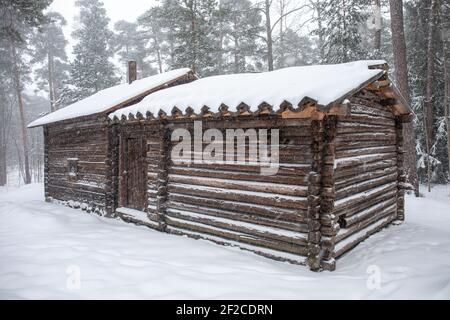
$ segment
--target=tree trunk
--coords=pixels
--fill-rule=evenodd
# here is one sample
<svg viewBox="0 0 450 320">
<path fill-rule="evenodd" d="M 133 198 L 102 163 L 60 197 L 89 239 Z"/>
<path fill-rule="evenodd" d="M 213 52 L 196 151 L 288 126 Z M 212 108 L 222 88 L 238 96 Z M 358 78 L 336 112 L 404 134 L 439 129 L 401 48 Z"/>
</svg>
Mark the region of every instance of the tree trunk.
<svg viewBox="0 0 450 320">
<path fill-rule="evenodd" d="M 322 23 L 322 10 L 321 3 L 318 1 L 315 5 L 317 12 L 318 29 L 319 33 L 318 37 L 319 41 L 320 63 L 321 62 L 322 63 L 323 62 L 325 58 L 323 30 Z"/>
<path fill-rule="evenodd" d="M 273 46 L 272 31 L 270 13 L 270 8 L 271 4 L 270 0 L 266 0 L 265 3 L 265 10 L 264 10 L 266 21 L 266 28 L 267 46 L 268 71 L 272 71 L 274 70 L 273 61 Z"/>
<path fill-rule="evenodd" d="M 234 39 L 234 69 L 235 73 L 237 73 L 241 72 L 240 68 L 239 53 L 238 55 L 239 42 L 238 38 L 235 34 Z M 235 31 L 236 29 L 236 23 L 235 25 Z"/>
<path fill-rule="evenodd" d="M 346 11 L 347 13 L 346 1 L 344 0 L 342 0 L 342 15 L 341 19 L 342 23 L 342 29 L 341 31 L 343 35 L 342 55 L 343 62 L 349 62 L 348 56 L 347 41 L 347 28 Z"/>
<path fill-rule="evenodd" d="M 444 12 L 443 5 L 445 5 L 441 3 L 439 14 L 440 14 L 441 23 L 441 27 L 443 42 L 443 56 L 444 78 L 444 113 L 446 125 L 447 135 L 447 144 L 448 166 L 448 179 L 450 182 L 450 73 L 450 66 L 449 55 L 450 45 L 449 43 L 450 39 L 448 38 L 450 35 L 450 19 L 446 18 L 443 13 Z"/>
<path fill-rule="evenodd" d="M 0 186 L 4 186 L 8 183 L 7 170 L 7 153 L 9 144 L 11 123 L 12 109 L 11 101 L 8 94 L 8 89 L 4 88 L 0 88 L 1 97 L 0 104 L 1 105 L 0 110 Z"/>
<path fill-rule="evenodd" d="M 381 4 L 381 0 L 374 0 L 374 24 L 375 28 L 374 35 L 374 49 L 376 52 L 380 52 L 381 48 Z"/>
<path fill-rule="evenodd" d="M 446 51 L 444 54 L 444 75 L 445 73 L 444 79 L 445 83 L 444 102 L 445 117 L 446 121 L 447 139 L 447 144 L 448 166 L 448 179 L 450 182 L 450 96 L 449 98 L 450 92 L 450 85 L 449 80 L 450 82 L 449 69 L 449 63 L 448 58 L 449 60 L 448 54 Z M 450 50 L 448 44 L 444 44 L 444 51 L 449 50 Z"/>
<path fill-rule="evenodd" d="M 156 47 L 157 57 L 159 72 L 159 73 L 163 73 L 162 59 L 161 55 L 161 51 L 158 39 L 155 35 L 155 39 L 154 37 Z"/>
<path fill-rule="evenodd" d="M 436 29 L 436 18 L 437 0 L 431 0 L 431 4 L 429 20 L 427 55 L 427 64 L 426 87 L 424 110 L 424 125 L 427 154 L 427 173 L 428 191 L 431 192 L 431 181 L 432 167 L 430 162 L 431 150 L 434 138 L 433 130 L 435 119 L 434 115 L 433 96 L 434 83 L 435 55 L 434 37 Z"/>
<path fill-rule="evenodd" d="M 31 178 L 29 162 L 28 140 L 23 100 L 21 90 L 22 90 L 21 85 L 19 70 L 18 63 L 17 50 L 14 44 L 11 41 L 11 50 L 13 65 L 13 74 L 15 89 L 17 97 L 19 109 L 20 119 L 20 123 L 22 135 L 22 142 L 24 161 L 24 184 L 31 184 Z"/>
<path fill-rule="evenodd" d="M 284 47 L 284 35 L 283 22 L 284 18 L 283 17 L 285 12 L 285 8 L 286 4 L 285 5 L 285 0 L 280 0 L 280 15 L 281 19 L 279 23 L 280 23 L 280 27 L 279 44 L 280 51 L 279 52 L 279 58 L 280 64 L 278 67 L 278 68 L 283 67 L 285 66 Z"/>
<path fill-rule="evenodd" d="M 192 57 L 191 68 L 194 73 L 197 71 L 197 48 L 198 44 L 197 40 L 196 19 L 196 12 L 195 1 L 192 1 L 189 8 L 191 16 L 191 33 L 192 41 L 191 45 L 192 51 Z"/>
<path fill-rule="evenodd" d="M 7 179 L 6 160 L 6 146 L 4 145 L 0 145 L 0 186 L 5 186 L 7 183 Z"/>
<path fill-rule="evenodd" d="M 411 104 L 408 80 L 406 52 L 406 45 L 404 33 L 403 12 L 403 0 L 389 0 L 390 6 L 391 24 L 393 48 L 394 55 L 395 75 L 398 89 L 406 103 Z M 404 143 L 406 154 L 405 165 L 406 163 L 406 171 L 408 182 L 414 186 L 414 193 L 417 198 L 419 195 L 419 184 L 417 175 L 415 143 L 415 136 L 413 122 L 405 124 L 404 129 Z"/>
<path fill-rule="evenodd" d="M 54 80 L 53 73 L 53 58 L 51 53 L 49 49 L 48 56 L 48 78 L 49 92 L 50 104 L 51 108 L 51 112 L 52 112 L 56 111 L 55 104 L 54 84 L 53 78 Z"/>
</svg>

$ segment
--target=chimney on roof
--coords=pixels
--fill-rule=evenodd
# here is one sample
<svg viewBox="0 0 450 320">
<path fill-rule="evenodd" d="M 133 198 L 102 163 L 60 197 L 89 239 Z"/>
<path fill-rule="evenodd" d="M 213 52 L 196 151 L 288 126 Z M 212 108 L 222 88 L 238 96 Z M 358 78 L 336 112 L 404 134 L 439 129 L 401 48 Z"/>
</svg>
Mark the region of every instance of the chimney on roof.
<svg viewBox="0 0 450 320">
<path fill-rule="evenodd" d="M 128 82 L 130 85 L 133 81 L 137 80 L 137 65 L 136 61 L 128 61 Z"/>
</svg>

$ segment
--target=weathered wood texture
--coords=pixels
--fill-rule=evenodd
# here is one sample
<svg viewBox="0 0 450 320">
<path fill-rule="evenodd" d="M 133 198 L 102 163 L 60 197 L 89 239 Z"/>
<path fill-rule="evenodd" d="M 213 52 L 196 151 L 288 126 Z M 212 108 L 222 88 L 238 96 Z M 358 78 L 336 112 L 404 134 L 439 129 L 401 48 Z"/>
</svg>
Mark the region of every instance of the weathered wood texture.
<svg viewBox="0 0 450 320">
<path fill-rule="evenodd" d="M 393 113 L 379 103 L 375 94 L 368 92 L 360 92 L 351 99 L 351 114 L 344 116 L 338 116 L 337 134 L 333 144 L 335 149 L 334 172 L 334 186 L 336 194 L 336 200 L 334 204 L 333 216 L 337 217 L 340 227 L 339 229 L 332 227 L 327 219 L 322 220 L 322 233 L 329 237 L 330 242 L 334 249 L 334 256 L 339 257 L 370 235 L 393 221 L 398 215 L 401 193 L 398 188 L 399 175 L 402 171 L 398 167 L 403 165 L 401 157 L 402 153 L 398 150 L 401 136 L 399 127 Z"/>
<path fill-rule="evenodd" d="M 120 205 L 119 190 L 121 186 L 119 169 L 121 152 L 120 145 L 120 128 L 116 126 L 108 126 L 107 115 L 112 111 L 132 105 L 139 102 L 146 96 L 156 91 L 193 81 L 197 78 L 192 72 L 169 83 L 159 86 L 119 104 L 101 114 L 80 117 L 44 126 L 44 133 L 46 138 L 45 147 L 45 185 L 46 199 L 50 201 L 52 199 L 78 207 L 81 207 L 114 217 L 114 211 Z M 78 159 L 78 173 L 75 180 L 72 176 L 69 180 L 68 170 L 68 159 Z"/>
<path fill-rule="evenodd" d="M 257 160 L 250 157 L 248 147 L 245 152 L 245 163 L 196 163 L 186 164 L 170 158 L 172 149 L 175 144 L 170 141 L 171 133 L 178 128 L 184 128 L 193 133 L 193 121 L 150 122 L 138 121 L 120 126 L 121 138 L 125 135 L 141 135 L 147 138 L 148 214 L 149 220 L 157 222 L 160 230 L 200 238 L 231 245 L 238 245 L 243 248 L 281 260 L 286 260 L 296 263 L 304 263 L 307 250 L 308 227 L 306 217 L 308 206 L 307 196 L 308 188 L 308 174 L 310 170 L 311 156 L 310 120 L 292 120 L 248 118 L 244 120 L 227 121 L 219 120 L 203 121 L 203 130 L 210 128 L 218 128 L 225 135 L 227 129 L 280 129 L 280 166 L 277 175 L 261 175 L 259 165 L 249 163 Z"/>
<path fill-rule="evenodd" d="M 133 204 L 129 204 L 129 192 L 134 182 L 128 180 L 127 164 L 129 160 L 126 152 L 128 140 L 134 138 L 142 139 L 142 153 L 143 158 L 141 162 L 142 168 L 142 177 L 145 181 L 145 186 L 141 196 L 145 197 L 145 201 L 141 199 L 147 209 L 149 220 L 157 223 L 159 220 L 156 208 L 157 205 L 158 171 L 160 148 L 160 133 L 157 125 L 152 125 L 136 123 L 119 126 L 111 126 L 117 130 L 118 140 L 118 148 L 119 152 L 113 158 L 118 165 L 117 176 L 117 184 L 116 189 L 118 201 L 117 206 L 134 208 Z M 156 226 L 156 224 L 151 224 L 151 226 Z"/>
<path fill-rule="evenodd" d="M 48 183 L 49 171 L 49 152 L 48 154 L 49 145 L 48 128 L 44 126 L 43 130 L 44 138 L 44 193 L 45 201 L 51 201 L 51 197 L 50 196 Z"/>
<path fill-rule="evenodd" d="M 310 167 L 311 159 L 309 129 L 310 120 L 291 121 L 291 125 L 280 127 L 279 120 L 261 119 L 254 118 L 241 121 L 220 121 L 214 120 L 203 122 L 203 129 L 212 128 L 219 129 L 225 138 L 227 129 L 280 129 L 279 149 L 280 167 L 276 175 L 262 176 L 258 165 L 249 165 L 256 159 L 251 159 L 248 148 L 241 155 L 245 156 L 245 163 L 223 164 L 215 162 L 199 164 L 193 163 L 187 165 L 171 159 L 168 175 L 166 214 L 167 231 L 209 239 L 230 244 L 235 244 L 258 253 L 297 263 L 304 263 L 302 256 L 306 256 L 308 231 L 306 216 L 308 206 L 307 195 L 307 175 Z M 171 124 L 170 129 L 187 128 L 192 132 L 192 123 L 180 122 Z M 238 149 L 236 140 L 234 152 Z"/>
<path fill-rule="evenodd" d="M 74 121 L 67 121 L 63 123 L 45 126 L 46 143 L 45 152 L 46 198 L 69 202 L 75 206 L 79 206 L 100 213 L 105 213 L 107 201 L 109 166 L 107 162 L 108 148 L 108 128 L 97 117 L 85 118 L 81 124 Z M 68 163 L 70 159 L 77 161 L 77 171 L 76 176 L 70 176 Z"/>
</svg>

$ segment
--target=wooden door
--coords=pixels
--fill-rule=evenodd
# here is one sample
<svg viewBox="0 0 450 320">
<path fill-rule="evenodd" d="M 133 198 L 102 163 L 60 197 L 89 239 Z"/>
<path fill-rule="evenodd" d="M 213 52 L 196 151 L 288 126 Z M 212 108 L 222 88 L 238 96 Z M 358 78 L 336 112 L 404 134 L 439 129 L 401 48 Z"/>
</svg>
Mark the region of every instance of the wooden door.
<svg viewBox="0 0 450 320">
<path fill-rule="evenodd" d="M 127 196 L 126 199 L 127 207 L 138 210 L 145 211 L 146 207 L 146 187 L 145 162 L 146 146 L 143 138 L 128 138 L 126 145 L 126 159 L 125 157 L 126 165 L 126 192 Z"/>
</svg>

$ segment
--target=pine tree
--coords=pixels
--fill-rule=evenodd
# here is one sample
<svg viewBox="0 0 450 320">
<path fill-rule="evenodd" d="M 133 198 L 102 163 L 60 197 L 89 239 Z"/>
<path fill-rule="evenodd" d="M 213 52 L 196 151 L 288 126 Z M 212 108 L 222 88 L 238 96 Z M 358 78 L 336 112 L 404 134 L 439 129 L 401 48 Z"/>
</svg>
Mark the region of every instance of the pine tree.
<svg viewBox="0 0 450 320">
<path fill-rule="evenodd" d="M 171 65 L 173 62 L 172 56 L 173 52 L 173 46 L 169 43 L 170 31 L 170 22 L 164 20 L 162 7 L 153 7 L 137 18 L 137 23 L 142 30 L 142 35 L 146 40 L 146 49 L 148 54 L 153 58 L 151 62 L 156 62 L 159 73 L 162 73 L 164 68 L 164 61 Z"/>
<path fill-rule="evenodd" d="M 221 28 L 223 34 L 224 68 L 223 73 L 231 73 L 229 72 L 239 73 L 249 71 L 255 71 L 259 68 L 254 64 L 258 62 L 258 52 L 262 49 L 257 41 L 259 33 L 263 32 L 262 19 L 260 13 L 257 8 L 253 7 L 251 2 L 247 0 L 223 0 L 221 4 L 220 10 L 223 21 Z"/>
<path fill-rule="evenodd" d="M 24 82 L 27 78 L 30 70 L 23 59 L 23 52 L 28 49 L 27 37 L 33 28 L 40 26 L 46 19 L 43 12 L 51 2 L 50 0 L 0 0 L 0 35 L 1 45 L 6 48 L 4 53 L 7 57 L 7 76 L 11 77 L 11 82 L 16 99 L 19 112 L 19 119 L 21 130 L 22 141 L 24 181 L 27 184 L 31 183 L 31 177 L 29 161 L 28 134 L 27 136 L 25 110 L 23 100 L 23 96 Z"/>
<path fill-rule="evenodd" d="M 340 63 L 363 59 L 367 56 L 367 51 L 362 45 L 360 28 L 366 27 L 365 23 L 368 18 L 366 11 L 370 2 L 366 0 L 324 0 L 322 4 L 322 18 L 323 20 L 321 33 L 325 36 L 323 40 L 324 52 L 324 58 L 327 63 Z"/>
<path fill-rule="evenodd" d="M 280 0 L 280 6 L 281 10 L 278 16 L 273 16 L 274 6 L 274 0 L 262 0 L 257 3 L 257 7 L 262 13 L 264 18 L 265 30 L 265 36 L 263 37 L 266 47 L 266 57 L 268 70 L 270 71 L 274 70 L 274 33 L 277 26 L 280 26 L 280 37 L 282 40 L 283 34 L 283 24 L 286 18 L 294 13 L 299 11 L 308 6 L 307 4 L 301 4 L 298 2 L 293 2 L 294 7 L 288 10 L 287 8 L 287 4 L 284 0 Z"/>
<path fill-rule="evenodd" d="M 133 60 L 137 62 L 138 71 L 141 77 L 146 77 L 156 73 L 156 70 L 151 67 L 151 64 L 146 61 L 146 58 L 149 54 L 149 50 L 145 47 L 146 41 L 144 32 L 139 31 L 137 23 L 133 23 L 122 20 L 115 23 L 114 28 L 115 32 L 114 41 L 114 50 L 119 57 L 124 67 L 128 61 Z"/>
<path fill-rule="evenodd" d="M 391 27 L 392 31 L 392 40 L 394 55 L 395 78 L 399 91 L 401 94 L 405 103 L 410 104 L 410 89 L 408 79 L 408 73 L 405 36 L 404 32 L 403 13 L 403 0 L 390 0 Z M 414 144 L 415 140 L 415 133 L 413 123 L 405 124 L 404 134 L 405 138 L 406 158 L 406 173 L 408 180 L 414 187 L 415 195 L 419 197 L 419 186 L 416 167 L 416 157 Z"/>
<path fill-rule="evenodd" d="M 301 36 L 290 28 L 289 28 L 284 31 L 284 41 L 278 46 L 276 48 L 274 52 L 275 58 L 275 66 L 278 68 L 294 66 L 310 65 L 320 62 L 320 55 L 318 47 L 312 38 Z"/>
<path fill-rule="evenodd" d="M 59 13 L 49 12 L 47 16 L 48 23 L 43 26 L 39 31 L 35 32 L 32 42 L 34 49 L 32 63 L 39 64 L 35 71 L 35 75 L 37 79 L 36 83 L 40 89 L 48 92 L 50 101 L 50 110 L 54 111 L 58 108 L 58 104 L 63 87 L 68 75 L 68 60 L 65 49 L 67 41 L 61 28 L 66 25 L 66 21 Z"/>
<path fill-rule="evenodd" d="M 78 41 L 73 49 L 74 59 L 70 71 L 72 88 L 69 91 L 69 97 L 64 97 L 66 103 L 82 99 L 99 91 L 117 84 L 119 79 L 116 77 L 113 63 L 109 60 L 113 57 L 113 51 L 111 47 L 112 32 L 108 27 L 109 19 L 106 14 L 103 4 L 100 0 L 77 0 L 76 4 L 80 10 L 79 16 L 77 17 L 78 25 L 76 29 L 73 33 L 73 38 Z"/>
<path fill-rule="evenodd" d="M 170 43 L 172 54 L 171 68 L 189 67 L 195 72 L 201 75 L 205 75 L 214 74 L 216 70 L 213 58 L 220 46 L 218 34 L 218 30 L 216 26 L 216 17 L 218 5 L 216 0 L 165 0 L 162 5 L 161 16 L 165 21 L 172 24 L 166 26 L 167 38 Z"/>
<path fill-rule="evenodd" d="M 37 27 L 45 23 L 46 18 L 43 12 L 50 4 L 53 0 L 0 0 L 0 38 L 4 38 L 16 41 L 17 42 L 25 42 L 23 31 L 23 26 L 32 27 Z"/>
<path fill-rule="evenodd" d="M 411 104 L 416 115 L 416 133 L 417 137 L 416 146 L 418 157 L 419 178 L 421 182 L 446 182 L 448 174 L 448 167 L 442 163 L 447 163 L 448 157 L 445 130 L 445 115 L 444 100 L 445 82 L 443 58 L 443 39 L 434 32 L 430 33 L 430 21 L 432 0 L 412 0 L 405 3 L 405 26 L 407 43 L 411 44 L 408 49 L 408 58 L 411 92 Z M 431 39 L 432 41 L 433 55 L 429 57 Z M 432 79 L 426 76 L 430 70 L 433 75 Z M 429 112 L 427 125 L 427 112 Z M 432 97 L 431 102 L 427 97 Z M 427 140 L 427 136 L 432 138 Z"/>
<path fill-rule="evenodd" d="M 11 123 L 12 113 L 14 105 L 14 96 L 12 80 L 9 74 L 10 66 L 10 58 L 8 50 L 8 46 L 5 39 L 0 39 L 0 186 L 5 186 L 7 183 L 7 156 L 10 139 Z"/>
<path fill-rule="evenodd" d="M 447 138 L 447 164 L 448 166 L 447 171 L 448 181 L 450 181 L 450 3 L 448 2 L 440 1 L 439 11 L 440 25 L 440 30 L 442 35 L 443 45 L 442 49 L 443 53 L 444 91 L 444 105 L 443 103 L 445 122 L 445 127 Z"/>
</svg>

